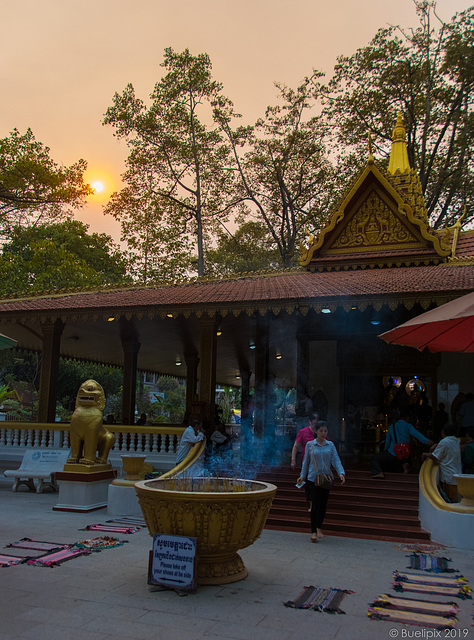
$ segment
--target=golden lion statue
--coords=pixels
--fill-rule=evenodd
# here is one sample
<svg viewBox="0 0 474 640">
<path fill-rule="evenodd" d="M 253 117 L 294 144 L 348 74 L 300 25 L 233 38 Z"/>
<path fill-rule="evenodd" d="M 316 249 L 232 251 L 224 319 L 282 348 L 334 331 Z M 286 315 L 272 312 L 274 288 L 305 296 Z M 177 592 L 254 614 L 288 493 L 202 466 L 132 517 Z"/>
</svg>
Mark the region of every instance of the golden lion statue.
<svg viewBox="0 0 474 640">
<path fill-rule="evenodd" d="M 75 410 L 71 418 L 70 437 L 71 453 L 67 463 L 77 463 L 88 466 L 92 466 L 96 464 L 107 464 L 109 453 L 115 442 L 115 434 L 107 430 L 103 425 L 103 411 L 105 407 L 105 394 L 100 384 L 94 380 L 87 380 L 81 386 L 77 394 Z"/>
</svg>

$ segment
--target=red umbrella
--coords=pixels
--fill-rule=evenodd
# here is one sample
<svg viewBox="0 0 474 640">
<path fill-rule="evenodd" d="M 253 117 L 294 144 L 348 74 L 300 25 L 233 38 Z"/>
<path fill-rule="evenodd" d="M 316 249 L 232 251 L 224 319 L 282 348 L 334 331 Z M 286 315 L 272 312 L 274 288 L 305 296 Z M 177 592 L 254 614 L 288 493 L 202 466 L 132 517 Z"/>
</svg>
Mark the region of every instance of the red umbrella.
<svg viewBox="0 0 474 640">
<path fill-rule="evenodd" d="M 415 347 L 421 350 L 426 348 L 432 352 L 474 352 L 474 292 L 466 295 L 420 315 L 397 327 L 380 335 L 382 339 L 389 343 Z"/>
</svg>

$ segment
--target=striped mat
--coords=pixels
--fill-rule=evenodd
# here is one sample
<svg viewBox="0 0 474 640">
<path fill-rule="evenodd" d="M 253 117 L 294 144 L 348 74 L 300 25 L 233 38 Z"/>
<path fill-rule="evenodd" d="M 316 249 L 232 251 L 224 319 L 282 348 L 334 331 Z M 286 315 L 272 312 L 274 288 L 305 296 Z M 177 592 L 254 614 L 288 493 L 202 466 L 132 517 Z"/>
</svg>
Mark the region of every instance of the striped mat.
<svg viewBox="0 0 474 640">
<path fill-rule="evenodd" d="M 83 555 L 88 555 L 92 552 L 88 551 L 90 550 L 66 548 L 54 553 L 49 553 L 39 557 L 27 560 L 27 565 L 40 566 L 45 566 L 52 567 L 57 566 L 73 558 Z"/>
<path fill-rule="evenodd" d="M 146 526 L 145 520 L 142 518 L 138 518 L 128 517 L 124 516 L 124 517 L 111 520 L 106 520 L 107 524 L 116 524 L 132 526 L 133 525 L 138 526 L 142 528 Z"/>
<path fill-rule="evenodd" d="M 291 601 L 284 602 L 283 604 L 288 607 L 300 609 L 311 609 L 317 611 L 323 611 L 329 613 L 333 613 L 344 614 L 340 607 L 342 601 L 346 594 L 354 593 L 353 591 L 333 588 L 324 588 L 312 585 L 305 587 L 298 597 Z"/>
<path fill-rule="evenodd" d="M 431 627 L 437 629 L 453 629 L 456 625 L 456 617 L 447 617 L 442 614 L 430 613 L 422 613 L 418 611 L 412 611 L 409 609 L 393 608 L 389 608 L 384 604 L 380 605 L 377 601 L 370 606 L 367 614 L 371 620 L 384 620 L 387 622 L 400 622 L 404 624 L 414 624 L 423 627 Z"/>
<path fill-rule="evenodd" d="M 452 560 L 445 557 L 414 553 L 409 556 L 410 562 L 408 569 L 413 569 L 438 573 L 455 573 L 457 570 L 448 567 L 450 561 Z"/>
<path fill-rule="evenodd" d="M 461 575 L 445 576 L 435 575 L 431 575 L 427 573 L 422 574 L 408 571 L 394 571 L 393 576 L 394 582 L 392 586 L 395 591 L 402 592 L 413 592 L 445 596 L 456 597 L 463 599 L 471 599 L 471 589 L 466 579 Z"/>
<path fill-rule="evenodd" d="M 17 565 L 23 563 L 29 559 L 27 557 L 23 557 L 15 556 L 4 554 L 0 554 L 0 567 L 7 567 Z"/>
<path fill-rule="evenodd" d="M 35 541 L 29 538 L 22 538 L 20 540 L 7 545 L 6 547 L 26 549 L 39 551 L 50 552 L 67 548 L 71 546 L 70 544 L 59 543 L 40 541 Z"/>
<path fill-rule="evenodd" d="M 131 526 L 116 526 L 104 524 L 92 524 L 94 525 L 89 525 L 84 528 L 79 530 L 88 531 L 99 531 L 111 533 L 128 534 L 132 534 L 140 531 L 143 527 Z"/>
</svg>

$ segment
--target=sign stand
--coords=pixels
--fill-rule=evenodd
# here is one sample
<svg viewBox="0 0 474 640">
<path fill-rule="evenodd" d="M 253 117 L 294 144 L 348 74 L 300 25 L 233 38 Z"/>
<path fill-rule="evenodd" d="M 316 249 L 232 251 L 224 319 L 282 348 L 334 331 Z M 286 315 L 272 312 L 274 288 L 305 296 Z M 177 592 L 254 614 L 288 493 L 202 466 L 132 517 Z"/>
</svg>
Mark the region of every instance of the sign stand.
<svg viewBox="0 0 474 640">
<path fill-rule="evenodd" d="M 153 546 L 150 556 L 148 579 L 148 586 L 159 586 L 180 591 L 196 591 L 196 568 L 197 562 L 196 553 L 197 539 L 192 537 L 177 536 L 155 533 L 153 537 Z"/>
</svg>

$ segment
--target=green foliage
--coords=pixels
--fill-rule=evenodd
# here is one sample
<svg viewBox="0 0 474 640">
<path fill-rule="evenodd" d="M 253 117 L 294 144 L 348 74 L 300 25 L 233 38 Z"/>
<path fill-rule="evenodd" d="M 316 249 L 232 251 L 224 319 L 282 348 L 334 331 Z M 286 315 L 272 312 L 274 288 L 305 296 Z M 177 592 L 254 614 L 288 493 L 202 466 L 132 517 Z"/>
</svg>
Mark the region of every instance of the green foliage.
<svg viewBox="0 0 474 640">
<path fill-rule="evenodd" d="M 297 250 L 307 228 L 319 228 L 322 217 L 326 215 L 332 191 L 331 183 L 334 176 L 331 165 L 325 154 L 324 137 L 326 132 L 320 117 L 313 115 L 320 89 L 318 79 L 321 74 L 315 71 L 295 90 L 277 83 L 281 105 L 267 107 L 265 116 L 257 121 L 253 127 L 242 127 L 232 131 L 231 122 L 234 115 L 231 106 L 221 101 L 216 107 L 215 114 L 231 144 L 240 179 L 238 190 L 241 197 L 249 206 L 245 215 L 254 219 L 265 228 L 279 256 L 280 263 L 286 268 L 297 263 Z"/>
<path fill-rule="evenodd" d="M 103 387 L 106 400 L 115 395 L 120 394 L 123 381 L 123 374 L 122 369 L 116 368 L 94 363 L 78 361 L 64 358 L 60 358 L 59 364 L 57 397 L 59 400 L 59 404 L 64 410 L 64 416 L 69 415 L 74 411 L 77 393 L 82 383 L 89 379 L 94 379 Z M 61 415 L 61 408 L 58 407 L 59 415 Z"/>
<path fill-rule="evenodd" d="M 10 240 L 3 247 L 0 257 L 0 268 L 3 275 L 0 285 L 0 296 L 23 295 L 53 290 L 73 288 L 86 288 L 94 286 L 117 285 L 130 281 L 126 274 L 126 261 L 109 236 L 105 234 L 87 234 L 88 226 L 78 221 L 64 221 L 66 222 L 24 228 L 17 225 L 12 231 Z"/>
<path fill-rule="evenodd" d="M 185 413 L 186 387 L 184 382 L 169 376 L 160 376 L 156 383 L 156 392 L 145 386 L 138 395 L 137 400 L 137 413 L 146 413 L 149 419 L 158 423 L 173 423 L 178 424 L 182 422 Z"/>
<path fill-rule="evenodd" d="M 121 94 L 115 94 L 113 104 L 107 111 L 103 123 L 113 125 L 116 137 L 125 138 L 130 149 L 126 171 L 122 177 L 127 186 L 120 193 L 114 194 L 105 210 L 122 223 L 122 238 L 136 256 L 136 276 L 141 279 L 178 277 L 196 267 L 193 258 L 197 259 L 197 273 L 204 276 L 204 247 L 207 236 L 214 231 L 218 219 L 225 218 L 232 179 L 230 172 L 225 170 L 228 159 L 228 151 L 217 126 L 213 125 L 210 105 L 221 95 L 222 86 L 212 79 L 210 58 L 205 53 L 193 57 L 187 49 L 180 54 L 167 47 L 162 65 L 167 72 L 156 85 L 151 95 L 152 104 L 149 108 L 136 95 L 133 87 L 130 83 Z"/>
<path fill-rule="evenodd" d="M 410 163 L 419 173 L 430 219 L 435 228 L 452 223 L 459 218 L 466 204 L 467 210 L 466 222 L 473 218 L 473 149 L 474 45 L 474 7 L 455 15 L 449 23 L 444 23 L 436 16 L 436 3 L 429 0 L 414 0 L 420 21 L 417 28 L 406 31 L 394 26 L 379 30 L 369 45 L 349 57 L 339 56 L 333 78 L 325 89 L 325 116 L 333 133 L 332 142 L 334 154 L 338 155 L 341 163 L 341 175 L 346 175 L 345 165 L 367 156 L 367 131 L 371 132 L 377 155 L 388 156 L 397 112 L 401 111 L 407 135 L 407 143 Z"/>
<path fill-rule="evenodd" d="M 233 415 L 235 409 L 239 409 L 241 405 L 241 387 L 223 386 L 220 391 L 216 400 L 216 404 L 222 412 L 221 419 L 224 424 L 231 424 Z"/>
<path fill-rule="evenodd" d="M 87 165 L 83 159 L 68 167 L 59 166 L 50 157 L 48 148 L 36 140 L 30 128 L 23 135 L 15 128 L 9 136 L 0 140 L 0 235 L 8 237 L 12 227 L 19 224 L 28 224 L 49 221 L 71 213 L 72 209 L 82 205 L 86 195 L 92 193 L 92 189 L 83 182 L 83 175 Z"/>
<path fill-rule="evenodd" d="M 262 223 L 249 221 L 243 224 L 232 234 L 219 231 L 217 247 L 206 252 L 207 273 L 217 276 L 226 276 L 234 274 L 267 270 L 273 268 L 282 267 L 280 256 L 270 235 L 267 228 Z"/>
</svg>

